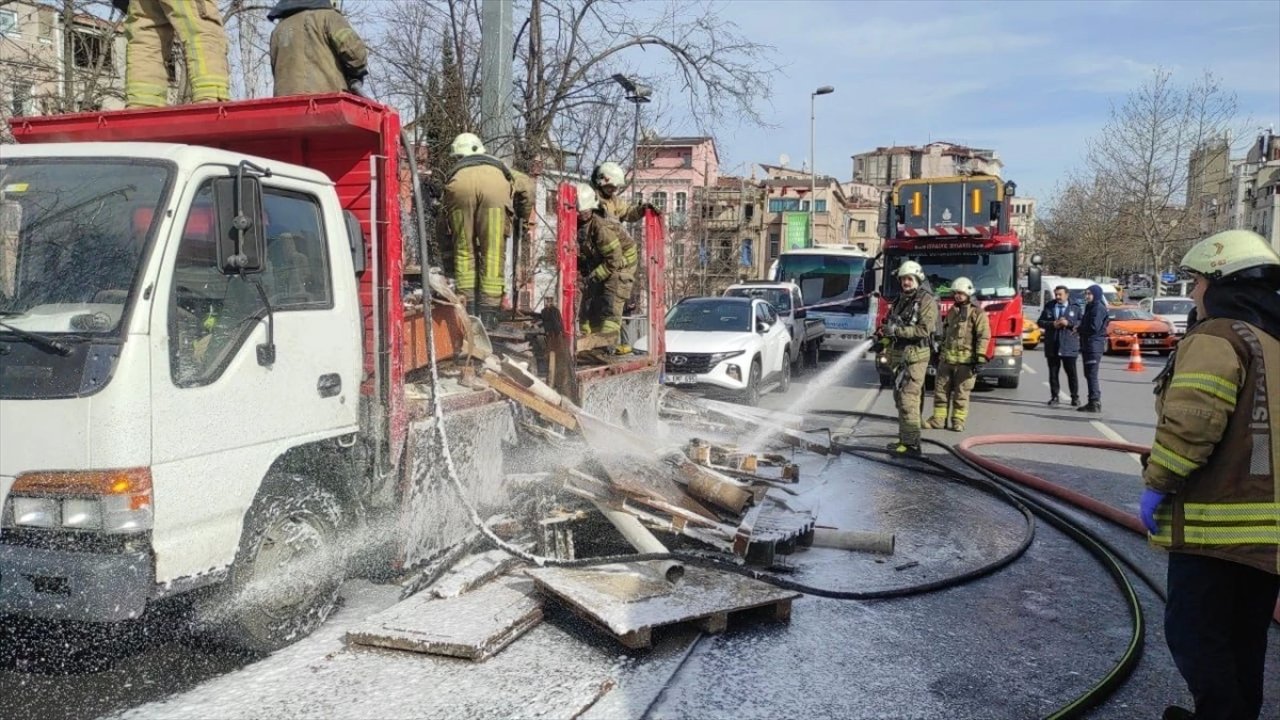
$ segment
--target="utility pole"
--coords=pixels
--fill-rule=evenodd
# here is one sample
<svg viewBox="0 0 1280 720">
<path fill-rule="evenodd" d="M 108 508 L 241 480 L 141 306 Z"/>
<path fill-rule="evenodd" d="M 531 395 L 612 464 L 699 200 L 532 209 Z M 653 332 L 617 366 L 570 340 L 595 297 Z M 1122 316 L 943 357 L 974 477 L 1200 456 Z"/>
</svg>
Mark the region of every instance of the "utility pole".
<svg viewBox="0 0 1280 720">
<path fill-rule="evenodd" d="M 482 139 L 491 153 L 509 164 L 513 158 L 512 127 L 511 113 L 508 104 L 513 85 L 512 74 L 513 63 L 512 52 L 512 3 L 508 0 L 482 0 L 481 13 L 481 129 Z"/>
<path fill-rule="evenodd" d="M 63 0 L 61 17 L 63 34 L 62 41 L 63 50 L 62 55 L 62 75 L 64 112 L 75 112 L 80 109 L 75 101 L 74 44 L 74 23 L 75 13 L 74 0 Z"/>
</svg>

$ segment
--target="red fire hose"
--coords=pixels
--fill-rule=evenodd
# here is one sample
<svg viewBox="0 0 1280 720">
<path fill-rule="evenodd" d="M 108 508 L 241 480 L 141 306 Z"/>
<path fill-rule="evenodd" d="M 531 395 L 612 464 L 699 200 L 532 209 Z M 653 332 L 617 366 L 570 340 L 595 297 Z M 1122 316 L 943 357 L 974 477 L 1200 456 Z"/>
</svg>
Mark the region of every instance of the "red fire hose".
<svg viewBox="0 0 1280 720">
<path fill-rule="evenodd" d="M 1073 446 L 1142 454 L 1150 451 L 1148 447 L 1129 443 L 1084 437 L 1028 434 L 994 434 L 967 438 L 955 446 L 956 453 L 995 474 L 1059 499 L 1145 537 L 1147 533 L 1141 522 L 1133 513 L 1116 508 L 1092 497 L 1061 486 L 1029 473 L 977 454 L 971 449 L 979 446 L 1009 444 L 1043 444 Z M 1273 618 L 1280 623 L 1280 602 L 1277 602 Z"/>
</svg>

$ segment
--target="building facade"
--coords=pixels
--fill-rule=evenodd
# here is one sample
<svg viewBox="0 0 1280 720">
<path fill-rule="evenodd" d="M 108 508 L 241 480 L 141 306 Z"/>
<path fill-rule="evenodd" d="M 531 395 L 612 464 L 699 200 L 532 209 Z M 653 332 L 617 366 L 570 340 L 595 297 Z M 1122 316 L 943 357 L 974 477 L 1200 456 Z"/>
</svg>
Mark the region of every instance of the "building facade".
<svg viewBox="0 0 1280 720">
<path fill-rule="evenodd" d="M 783 251 L 801 247 L 849 244 L 850 216 L 847 199 L 840 183 L 830 176 L 813 177 L 810 172 L 774 165 L 760 165 L 766 176 L 761 182 L 766 198 L 765 215 L 763 219 L 766 255 L 769 263 Z"/>
<path fill-rule="evenodd" d="M 922 146 L 901 146 L 879 147 L 872 151 L 853 155 L 852 180 L 856 183 L 864 183 L 874 185 L 886 192 L 892 189 L 893 184 L 903 179 L 917 179 L 972 174 L 988 174 L 1000 177 L 1004 165 L 994 150 L 973 148 L 953 143 L 938 141 Z"/>
<path fill-rule="evenodd" d="M 86 13 L 74 12 L 29 0 L 12 0 L 0 4 L 0 131 L 7 139 L 7 119 L 17 116 L 50 114 L 100 109 L 118 109 L 124 106 L 123 81 L 124 77 L 125 41 L 120 24 Z"/>
</svg>

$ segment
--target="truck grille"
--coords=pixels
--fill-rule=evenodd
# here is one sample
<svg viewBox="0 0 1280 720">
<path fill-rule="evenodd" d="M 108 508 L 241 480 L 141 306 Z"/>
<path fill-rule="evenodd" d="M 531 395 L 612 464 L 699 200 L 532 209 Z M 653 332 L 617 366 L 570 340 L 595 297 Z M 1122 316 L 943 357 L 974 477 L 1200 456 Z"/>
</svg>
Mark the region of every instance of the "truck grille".
<svg viewBox="0 0 1280 720">
<path fill-rule="evenodd" d="M 710 371 L 710 354 L 702 353 L 667 353 L 665 361 L 665 369 L 666 373 L 685 374 L 702 374 Z"/>
</svg>

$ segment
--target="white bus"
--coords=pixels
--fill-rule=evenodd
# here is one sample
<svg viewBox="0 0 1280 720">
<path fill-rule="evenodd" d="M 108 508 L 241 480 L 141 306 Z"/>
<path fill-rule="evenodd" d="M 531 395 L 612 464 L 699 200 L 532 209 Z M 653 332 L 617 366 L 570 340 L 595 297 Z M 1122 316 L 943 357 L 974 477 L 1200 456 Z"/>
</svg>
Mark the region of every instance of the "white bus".
<svg viewBox="0 0 1280 720">
<path fill-rule="evenodd" d="M 823 319 L 826 329 L 822 346 L 824 350 L 848 351 L 870 337 L 873 332 L 878 300 L 872 293 L 875 288 L 872 258 L 864 250 L 851 246 L 828 246 L 789 250 L 782 253 L 772 266 L 769 279 L 776 281 L 789 281 L 799 285 L 809 316 Z"/>
</svg>

